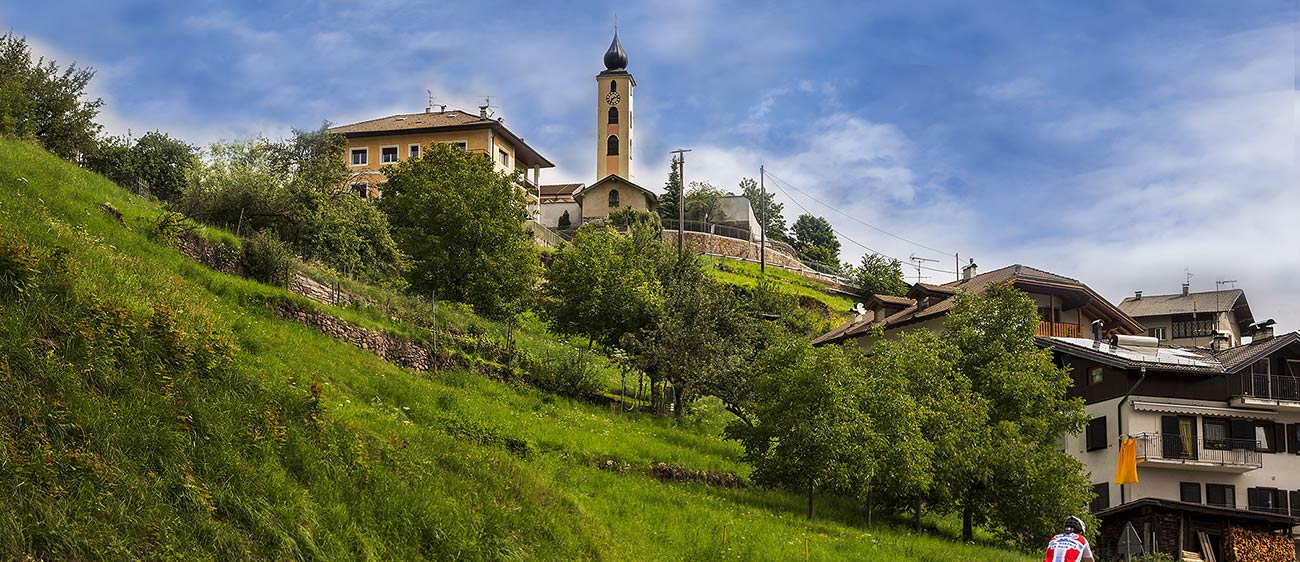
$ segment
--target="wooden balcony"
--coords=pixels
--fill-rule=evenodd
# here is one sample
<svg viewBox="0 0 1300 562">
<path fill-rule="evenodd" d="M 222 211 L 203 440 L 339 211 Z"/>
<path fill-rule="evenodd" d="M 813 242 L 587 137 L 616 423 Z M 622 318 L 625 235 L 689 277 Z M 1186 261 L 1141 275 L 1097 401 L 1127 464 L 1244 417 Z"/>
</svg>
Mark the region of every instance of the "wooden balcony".
<svg viewBox="0 0 1300 562">
<path fill-rule="evenodd" d="M 1037 331 L 1037 335 L 1043 337 L 1074 337 L 1072 338 L 1082 337 L 1082 330 L 1080 326 L 1073 324 L 1068 324 L 1042 321 Z"/>
</svg>

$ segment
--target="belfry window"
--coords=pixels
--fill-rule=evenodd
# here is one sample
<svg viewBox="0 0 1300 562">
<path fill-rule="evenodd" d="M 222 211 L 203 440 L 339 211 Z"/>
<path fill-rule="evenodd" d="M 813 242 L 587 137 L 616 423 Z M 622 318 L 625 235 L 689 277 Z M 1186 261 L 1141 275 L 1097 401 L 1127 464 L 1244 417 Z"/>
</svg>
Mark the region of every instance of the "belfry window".
<svg viewBox="0 0 1300 562">
<path fill-rule="evenodd" d="M 607 140 L 607 156 L 614 156 L 619 155 L 619 138 L 615 135 L 610 135 Z"/>
<path fill-rule="evenodd" d="M 617 82 L 613 80 L 611 80 L 610 85 L 610 92 L 617 92 Z"/>
<path fill-rule="evenodd" d="M 610 107 L 608 113 L 608 124 L 619 124 L 619 115 L 617 107 Z"/>
<path fill-rule="evenodd" d="M 608 208 L 616 208 L 620 206 L 620 193 L 616 190 L 610 190 L 608 197 Z"/>
</svg>

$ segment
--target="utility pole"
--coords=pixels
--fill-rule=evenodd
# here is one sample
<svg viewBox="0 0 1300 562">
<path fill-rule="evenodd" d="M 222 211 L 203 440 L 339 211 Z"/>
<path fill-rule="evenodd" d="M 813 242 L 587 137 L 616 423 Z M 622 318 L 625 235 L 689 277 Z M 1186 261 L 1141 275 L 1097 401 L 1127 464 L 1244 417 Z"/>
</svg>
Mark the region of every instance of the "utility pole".
<svg viewBox="0 0 1300 562">
<path fill-rule="evenodd" d="M 684 194 L 686 187 L 686 183 L 684 173 L 684 153 L 692 151 L 689 149 L 678 149 L 670 152 L 676 155 L 675 159 L 677 163 L 680 183 L 678 197 L 678 245 L 679 253 L 684 252 Z"/>
<path fill-rule="evenodd" d="M 761 210 L 760 217 L 760 274 L 765 275 L 766 223 L 766 213 L 767 207 L 765 187 L 765 170 L 763 165 L 760 165 L 760 188 L 761 192 L 760 201 Z"/>
</svg>

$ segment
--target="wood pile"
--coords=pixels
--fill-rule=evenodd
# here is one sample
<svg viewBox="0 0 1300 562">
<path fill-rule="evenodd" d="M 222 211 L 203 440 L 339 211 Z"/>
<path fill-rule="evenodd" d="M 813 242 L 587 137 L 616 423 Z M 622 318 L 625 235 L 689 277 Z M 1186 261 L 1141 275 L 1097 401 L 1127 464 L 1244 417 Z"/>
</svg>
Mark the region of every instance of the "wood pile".
<svg viewBox="0 0 1300 562">
<path fill-rule="evenodd" d="M 1224 537 L 1224 547 L 1226 562 L 1296 562 L 1296 545 L 1290 537 L 1278 534 L 1252 532 L 1237 528 L 1229 528 Z"/>
</svg>

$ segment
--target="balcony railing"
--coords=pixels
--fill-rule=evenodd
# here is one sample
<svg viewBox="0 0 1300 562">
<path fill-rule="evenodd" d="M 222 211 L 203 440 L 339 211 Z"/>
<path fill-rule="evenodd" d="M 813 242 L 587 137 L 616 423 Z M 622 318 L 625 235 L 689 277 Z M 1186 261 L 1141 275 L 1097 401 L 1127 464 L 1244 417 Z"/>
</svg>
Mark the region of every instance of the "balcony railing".
<svg viewBox="0 0 1300 562">
<path fill-rule="evenodd" d="M 1036 335 L 1043 337 L 1081 337 L 1082 331 L 1078 325 L 1043 321 L 1041 321 Z"/>
<path fill-rule="evenodd" d="M 1204 467 L 1212 469 L 1223 469 L 1231 471 L 1245 471 L 1260 468 L 1262 464 L 1262 453 L 1256 449 L 1256 444 L 1252 441 L 1240 441 L 1228 439 L 1214 440 L 1196 439 L 1179 434 L 1143 433 L 1131 436 L 1136 439 L 1136 456 L 1138 460 L 1157 465 L 1177 464 L 1181 467 Z"/>
<path fill-rule="evenodd" d="M 1285 375 L 1272 375 L 1245 373 L 1240 373 L 1230 380 L 1232 395 L 1238 398 L 1249 398 L 1261 400 L 1294 402 L 1300 406 L 1300 377 Z"/>
</svg>

